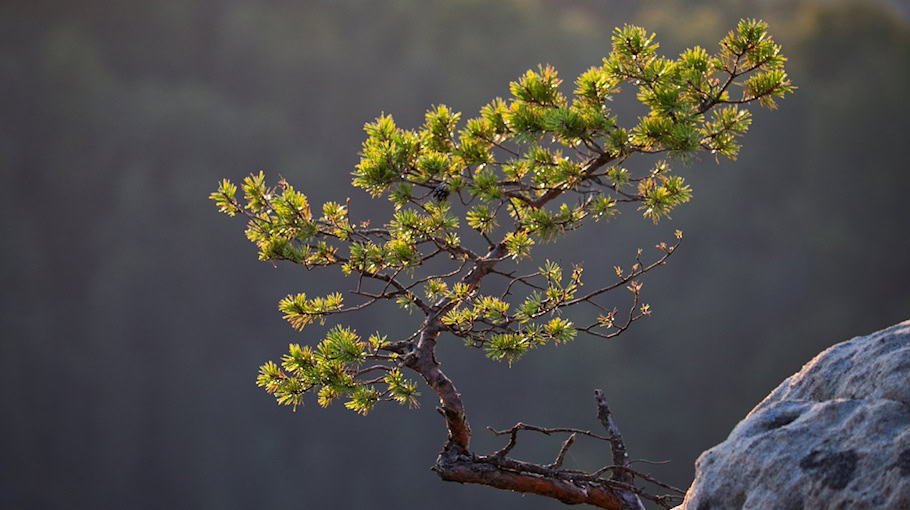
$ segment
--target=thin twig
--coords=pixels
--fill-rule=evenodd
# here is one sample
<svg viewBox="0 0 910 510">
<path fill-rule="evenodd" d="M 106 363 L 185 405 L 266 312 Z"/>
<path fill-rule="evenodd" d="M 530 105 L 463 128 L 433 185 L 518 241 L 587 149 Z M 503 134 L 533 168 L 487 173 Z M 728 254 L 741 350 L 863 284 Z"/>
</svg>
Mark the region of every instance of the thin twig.
<svg viewBox="0 0 910 510">
<path fill-rule="evenodd" d="M 575 441 L 576 437 L 576 433 L 572 433 L 565 441 L 561 447 L 557 456 L 554 462 L 550 465 L 548 467 L 552 469 L 559 469 L 562 465 L 569 448 L 572 446 Z"/>
</svg>

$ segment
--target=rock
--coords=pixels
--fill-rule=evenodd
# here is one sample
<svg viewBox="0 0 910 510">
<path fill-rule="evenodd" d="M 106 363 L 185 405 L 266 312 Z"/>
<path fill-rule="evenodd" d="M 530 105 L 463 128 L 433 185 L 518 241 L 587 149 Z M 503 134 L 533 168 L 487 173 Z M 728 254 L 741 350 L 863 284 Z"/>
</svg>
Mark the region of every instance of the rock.
<svg viewBox="0 0 910 510">
<path fill-rule="evenodd" d="M 820 353 L 797 373 L 785 380 L 739 423 L 724 442 L 703 453 L 696 461 L 696 476 L 683 504 L 674 510 L 760 509 L 765 510 L 864 509 L 910 509 L 910 324 L 909 320 L 884 330 L 838 344 Z"/>
</svg>

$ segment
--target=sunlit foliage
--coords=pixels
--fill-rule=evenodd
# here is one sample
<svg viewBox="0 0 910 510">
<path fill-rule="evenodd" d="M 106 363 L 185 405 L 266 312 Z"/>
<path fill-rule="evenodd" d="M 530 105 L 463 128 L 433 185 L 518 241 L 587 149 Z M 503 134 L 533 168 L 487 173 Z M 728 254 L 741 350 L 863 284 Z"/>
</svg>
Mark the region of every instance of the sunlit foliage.
<svg viewBox="0 0 910 510">
<path fill-rule="evenodd" d="M 223 213 L 248 217 L 247 237 L 258 247 L 261 261 L 290 261 L 307 267 L 337 266 L 356 283 L 357 304 L 345 306 L 340 292 L 312 299 L 301 293 L 283 298 L 278 307 L 295 330 L 387 299 L 426 317 L 420 329 L 407 338 L 390 343 L 377 335 L 364 342 L 353 330 L 337 324 L 314 349 L 291 345 L 280 366 L 270 361 L 261 367 L 258 382 L 281 403 L 297 407 L 307 391 L 314 389 L 322 406 L 343 395 L 348 408 L 364 414 L 383 399 L 416 406 L 416 383 L 403 377 L 407 354 L 423 336 L 450 333 L 494 359 L 512 363 L 537 345 L 569 343 L 580 332 L 603 338 L 616 337 L 653 310 L 640 300 L 643 274 L 665 263 L 679 244 L 659 243 L 657 260 L 645 264 L 640 249 L 629 267 L 616 266 L 616 281 L 583 294 L 580 266 L 573 266 L 567 276 L 558 264 L 547 260 L 537 271 L 521 276 L 499 267 L 532 258 L 536 244 L 554 241 L 587 222 L 614 218 L 625 204 L 635 204 L 642 216 L 655 223 L 692 198 L 692 189 L 669 163 L 703 152 L 735 160 L 752 119 L 746 104 L 775 108 L 777 100 L 794 91 L 784 69 L 785 59 L 760 20 L 743 20 L 721 40 L 715 53 L 697 46 L 673 58 L 659 55 L 655 35 L 630 25 L 614 30 L 610 55 L 577 77 L 570 94 L 553 66 L 538 66 L 509 84 L 510 98 L 496 98 L 467 120 L 444 104 L 430 107 L 419 129 L 400 128 L 391 115 L 383 114 L 364 126 L 366 135 L 353 176 L 353 185 L 392 203 L 391 218 L 376 228 L 350 218 L 349 203 L 328 202 L 314 215 L 306 196 L 282 179 L 269 187 L 262 172 L 250 175 L 239 187 L 225 179 L 211 196 Z M 621 122 L 609 107 L 614 96 L 631 88 L 648 112 L 632 122 Z M 597 308 L 597 320 L 581 326 L 563 316 L 563 310 L 581 303 Z M 596 301 L 610 290 L 625 288 L 632 302 L 622 310 Z M 625 165 L 630 158 L 658 154 L 645 172 L 633 172 Z M 443 271 L 425 269 L 429 260 L 447 255 L 451 267 Z M 486 277 L 500 277 L 501 287 L 496 293 L 479 284 Z"/>
</svg>

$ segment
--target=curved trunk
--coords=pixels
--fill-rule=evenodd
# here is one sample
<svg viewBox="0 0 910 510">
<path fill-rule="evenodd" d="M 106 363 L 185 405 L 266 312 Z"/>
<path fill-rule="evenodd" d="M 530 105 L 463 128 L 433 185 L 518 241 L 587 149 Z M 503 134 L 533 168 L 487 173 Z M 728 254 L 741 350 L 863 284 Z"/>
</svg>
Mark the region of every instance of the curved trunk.
<svg viewBox="0 0 910 510">
<path fill-rule="evenodd" d="M 436 342 L 442 328 L 440 317 L 448 307 L 440 303 L 429 313 L 416 345 L 410 344 L 407 348 L 393 349 L 403 355 L 404 365 L 421 375 L 440 400 L 439 412 L 445 417 L 448 434 L 447 440 L 432 469 L 444 480 L 462 483 L 474 483 L 524 493 L 532 493 L 556 499 L 566 504 L 587 504 L 611 510 L 644 510 L 631 484 L 631 476 L 624 473 L 616 480 L 590 479 L 559 470 L 559 465 L 543 466 L 511 459 L 502 455 L 478 456 L 470 452 L 471 431 L 461 397 L 451 380 L 443 372 L 435 356 Z M 476 288 L 480 281 L 507 253 L 505 245 L 501 243 L 491 247 L 487 254 L 475 262 L 475 268 L 462 280 L 472 288 Z M 614 462 L 626 466 L 628 458 L 614 423 L 604 424 L 620 443 L 614 445 Z M 598 392 L 599 415 L 605 420 L 609 418 L 609 410 Z M 610 159 L 606 155 L 589 164 L 592 169 L 600 166 Z M 540 199 L 541 205 L 550 199 L 546 195 Z"/>
<path fill-rule="evenodd" d="M 436 340 L 439 334 L 438 330 L 428 326 L 423 330 L 415 350 L 407 354 L 405 360 L 405 365 L 420 374 L 440 399 L 440 412 L 445 416 L 448 432 L 448 444 L 452 444 L 466 451 L 469 449 L 471 430 L 466 418 L 464 407 L 460 395 L 452 382 L 442 371 L 438 362 L 435 357 Z"/>
</svg>

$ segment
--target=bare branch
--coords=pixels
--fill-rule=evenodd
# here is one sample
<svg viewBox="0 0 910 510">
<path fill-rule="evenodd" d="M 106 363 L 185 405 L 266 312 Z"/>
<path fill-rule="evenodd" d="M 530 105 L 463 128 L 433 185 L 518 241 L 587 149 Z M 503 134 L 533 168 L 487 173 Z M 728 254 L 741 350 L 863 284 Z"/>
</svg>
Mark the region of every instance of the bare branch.
<svg viewBox="0 0 910 510">
<path fill-rule="evenodd" d="M 371 372 L 376 371 L 384 371 L 388 372 L 393 370 L 393 368 L 385 365 L 375 365 L 361 369 L 356 372 L 352 374 L 352 377 L 359 377 Z"/>
<path fill-rule="evenodd" d="M 621 433 L 613 418 L 607 402 L 602 390 L 596 389 L 594 393 L 597 406 L 597 417 L 609 434 L 614 464 L 625 467 L 629 465 L 629 457 L 624 444 Z M 628 483 L 632 481 L 630 476 L 621 475 L 613 478 Z"/>
<path fill-rule="evenodd" d="M 496 435 L 502 435 L 511 434 L 520 430 L 524 430 L 538 432 L 548 436 L 557 433 L 579 434 L 601 440 L 607 441 L 611 441 L 610 437 L 600 435 L 590 431 L 573 428 L 558 427 L 556 428 L 546 428 L 520 422 L 510 428 L 502 430 L 497 430 L 491 427 L 486 428 Z"/>
<path fill-rule="evenodd" d="M 551 465 L 547 466 L 552 469 L 559 469 L 562 465 L 569 448 L 572 446 L 575 441 L 576 436 L 575 432 L 566 439 L 561 448 L 555 460 Z"/>
<path fill-rule="evenodd" d="M 501 449 L 493 453 L 492 456 L 497 457 L 503 457 L 509 453 L 514 447 L 516 443 L 517 435 L 519 429 L 517 425 L 511 429 L 507 431 L 500 432 L 488 427 L 488 430 L 490 430 L 495 434 L 499 435 L 501 433 L 509 433 L 510 437 L 509 442 Z"/>
<path fill-rule="evenodd" d="M 639 269 L 630 273 L 612 285 L 598 289 L 589 293 L 584 296 L 565 302 L 561 306 L 571 306 L 591 299 L 592 298 L 620 287 L 630 282 L 635 278 L 665 264 L 670 257 L 676 250 L 681 243 L 681 240 L 676 243 L 667 249 L 662 257 L 653 263 L 643 267 L 639 262 Z"/>
</svg>

